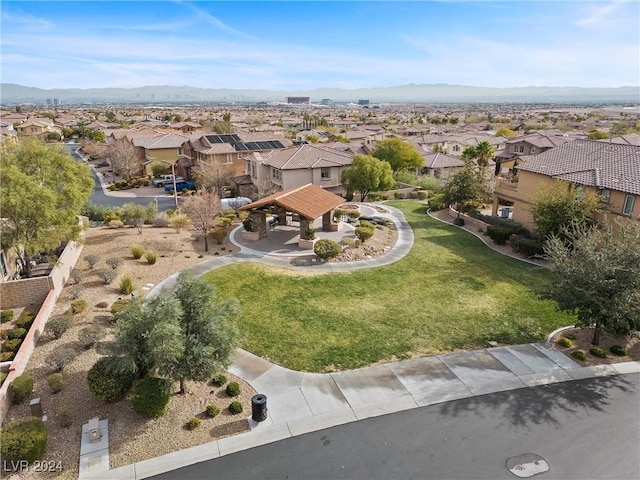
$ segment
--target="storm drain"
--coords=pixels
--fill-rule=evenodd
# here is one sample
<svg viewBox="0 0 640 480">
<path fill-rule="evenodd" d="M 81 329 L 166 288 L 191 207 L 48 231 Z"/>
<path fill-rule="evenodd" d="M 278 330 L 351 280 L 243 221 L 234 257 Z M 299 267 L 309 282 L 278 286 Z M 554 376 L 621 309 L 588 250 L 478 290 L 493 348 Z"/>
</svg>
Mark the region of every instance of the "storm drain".
<svg viewBox="0 0 640 480">
<path fill-rule="evenodd" d="M 539 455 L 531 453 L 527 453 L 519 456 L 509 458 L 506 462 L 506 467 L 511 473 L 520 478 L 526 478 L 549 471 L 551 466 Z"/>
</svg>

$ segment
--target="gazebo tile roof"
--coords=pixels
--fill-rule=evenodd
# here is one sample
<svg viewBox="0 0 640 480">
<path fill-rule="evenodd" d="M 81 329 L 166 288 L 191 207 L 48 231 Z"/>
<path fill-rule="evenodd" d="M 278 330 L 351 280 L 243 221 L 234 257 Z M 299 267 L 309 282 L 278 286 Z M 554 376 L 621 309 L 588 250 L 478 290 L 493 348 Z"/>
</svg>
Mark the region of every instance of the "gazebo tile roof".
<svg viewBox="0 0 640 480">
<path fill-rule="evenodd" d="M 250 210 L 271 205 L 277 205 L 282 207 L 289 211 L 297 213 L 308 219 L 313 220 L 323 215 L 345 202 L 344 198 L 327 191 L 316 185 L 312 184 L 308 184 L 303 186 L 278 192 L 251 203 L 240 208 L 239 210 Z"/>
</svg>

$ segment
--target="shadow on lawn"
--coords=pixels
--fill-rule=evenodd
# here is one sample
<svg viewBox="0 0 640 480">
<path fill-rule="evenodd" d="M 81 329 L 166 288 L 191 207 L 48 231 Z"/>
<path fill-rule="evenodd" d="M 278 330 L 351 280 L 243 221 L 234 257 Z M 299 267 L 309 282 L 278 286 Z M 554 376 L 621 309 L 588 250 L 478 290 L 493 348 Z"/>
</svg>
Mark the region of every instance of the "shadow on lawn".
<svg viewBox="0 0 640 480">
<path fill-rule="evenodd" d="M 563 412 L 575 415 L 577 420 L 594 412 L 604 412 L 613 390 L 617 389 L 629 395 L 631 401 L 637 401 L 638 382 L 622 376 L 612 376 L 574 381 L 542 386 L 512 390 L 494 394 L 468 398 L 463 400 L 445 403 L 440 406 L 439 412 L 444 415 L 457 416 L 466 413 L 472 413 L 480 416 L 499 409 L 514 428 L 527 428 L 531 424 L 549 424 L 559 429 L 563 426 L 556 416 L 557 412 Z"/>
</svg>

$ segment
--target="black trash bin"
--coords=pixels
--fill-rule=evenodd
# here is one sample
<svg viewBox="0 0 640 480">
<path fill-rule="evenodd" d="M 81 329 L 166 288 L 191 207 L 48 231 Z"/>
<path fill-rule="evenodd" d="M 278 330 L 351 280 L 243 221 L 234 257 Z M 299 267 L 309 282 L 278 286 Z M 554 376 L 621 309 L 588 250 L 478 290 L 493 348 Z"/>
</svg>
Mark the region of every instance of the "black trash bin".
<svg viewBox="0 0 640 480">
<path fill-rule="evenodd" d="M 267 419 L 267 399 L 266 395 L 262 394 L 258 394 L 251 397 L 252 411 L 252 420 L 257 422 L 261 422 Z"/>
</svg>

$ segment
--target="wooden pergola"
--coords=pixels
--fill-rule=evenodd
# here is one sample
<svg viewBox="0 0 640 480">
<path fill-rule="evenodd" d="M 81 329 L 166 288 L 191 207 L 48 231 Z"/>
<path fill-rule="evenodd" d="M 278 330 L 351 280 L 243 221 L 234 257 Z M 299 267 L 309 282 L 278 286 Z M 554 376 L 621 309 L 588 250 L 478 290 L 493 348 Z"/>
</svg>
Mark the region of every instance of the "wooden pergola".
<svg viewBox="0 0 640 480">
<path fill-rule="evenodd" d="M 313 184 L 308 184 L 301 187 L 278 192 L 246 205 L 240 208 L 241 211 L 249 211 L 253 225 L 254 231 L 258 232 L 258 238 L 267 237 L 267 215 L 276 215 L 281 226 L 289 223 L 288 213 L 296 213 L 300 218 L 299 232 L 301 240 L 306 240 L 306 231 L 318 217 L 322 217 L 322 229 L 326 231 L 334 231 L 338 230 L 338 224 L 332 223 L 332 210 L 344 203 L 345 199 Z"/>
</svg>

